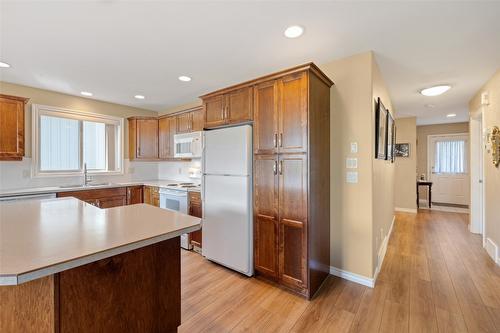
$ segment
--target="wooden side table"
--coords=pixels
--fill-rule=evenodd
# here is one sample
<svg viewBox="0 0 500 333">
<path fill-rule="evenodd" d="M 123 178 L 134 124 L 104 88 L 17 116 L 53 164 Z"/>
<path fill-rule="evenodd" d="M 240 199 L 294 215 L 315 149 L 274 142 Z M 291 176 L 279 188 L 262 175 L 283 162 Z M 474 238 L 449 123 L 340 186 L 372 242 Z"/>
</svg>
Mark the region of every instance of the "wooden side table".
<svg viewBox="0 0 500 333">
<path fill-rule="evenodd" d="M 427 186 L 428 188 L 428 207 L 431 208 L 432 204 L 432 185 L 433 183 L 429 181 L 417 181 L 416 184 L 416 194 L 417 200 L 416 198 L 417 204 L 417 210 L 419 207 L 419 187 L 422 186 Z"/>
</svg>

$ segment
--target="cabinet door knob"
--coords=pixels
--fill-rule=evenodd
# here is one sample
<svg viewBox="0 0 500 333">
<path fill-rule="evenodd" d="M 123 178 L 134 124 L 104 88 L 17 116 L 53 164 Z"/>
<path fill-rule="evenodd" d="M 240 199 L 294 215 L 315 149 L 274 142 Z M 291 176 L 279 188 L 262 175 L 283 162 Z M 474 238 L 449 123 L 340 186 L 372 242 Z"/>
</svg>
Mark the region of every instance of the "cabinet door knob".
<svg viewBox="0 0 500 333">
<path fill-rule="evenodd" d="M 283 163 L 282 162 L 284 161 L 280 160 L 279 163 L 279 169 L 278 167 L 279 171 L 280 176 L 281 175 L 284 173 L 282 173 L 283 169 L 283 165 L 282 165 Z"/>
<path fill-rule="evenodd" d="M 283 135 L 284 134 L 280 133 L 278 143 L 279 141 L 279 146 L 282 147 L 283 147 Z"/>
<path fill-rule="evenodd" d="M 276 133 L 274 133 L 273 142 L 273 147 L 277 148 L 277 140 L 278 134 Z"/>
<path fill-rule="evenodd" d="M 274 161 L 273 168 L 273 172 L 275 176 L 277 173 L 277 161 Z"/>
</svg>

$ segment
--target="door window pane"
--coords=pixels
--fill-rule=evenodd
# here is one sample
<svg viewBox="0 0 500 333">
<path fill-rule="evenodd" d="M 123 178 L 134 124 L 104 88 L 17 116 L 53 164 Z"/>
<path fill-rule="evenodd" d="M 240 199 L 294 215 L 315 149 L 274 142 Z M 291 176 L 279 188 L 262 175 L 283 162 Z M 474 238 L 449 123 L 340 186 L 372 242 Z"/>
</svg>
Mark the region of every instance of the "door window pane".
<svg viewBox="0 0 500 333">
<path fill-rule="evenodd" d="M 46 171 L 73 170 L 78 170 L 80 163 L 79 121 L 65 118 L 48 116 L 41 115 L 40 120 L 40 170 Z"/>
<path fill-rule="evenodd" d="M 106 170 L 106 125 L 103 123 L 93 122 L 87 121 L 83 121 L 83 153 L 84 163 L 86 163 L 89 170 Z"/>
<path fill-rule="evenodd" d="M 440 141 L 436 142 L 435 153 L 435 167 L 434 172 L 439 173 L 465 173 L 465 140 L 457 140 L 455 141 Z"/>
</svg>

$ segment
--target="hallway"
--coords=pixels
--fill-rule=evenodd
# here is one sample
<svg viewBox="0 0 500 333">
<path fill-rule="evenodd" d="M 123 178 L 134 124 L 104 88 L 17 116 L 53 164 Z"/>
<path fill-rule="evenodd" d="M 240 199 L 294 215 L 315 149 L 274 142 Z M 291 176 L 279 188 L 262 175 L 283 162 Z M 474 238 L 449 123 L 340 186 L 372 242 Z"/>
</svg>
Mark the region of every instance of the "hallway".
<svg viewBox="0 0 500 333">
<path fill-rule="evenodd" d="M 480 236 L 469 233 L 467 229 L 468 214 L 421 210 L 418 215 L 398 212 L 382 270 L 374 290 L 336 277 L 329 278 L 316 298 L 310 302 L 257 279 L 244 277 L 203 259 L 198 254 L 182 251 L 182 323 L 178 332 L 237 332 L 241 331 L 264 332 L 463 332 L 500 332 L 500 267 L 496 267 L 482 248 Z"/>
</svg>

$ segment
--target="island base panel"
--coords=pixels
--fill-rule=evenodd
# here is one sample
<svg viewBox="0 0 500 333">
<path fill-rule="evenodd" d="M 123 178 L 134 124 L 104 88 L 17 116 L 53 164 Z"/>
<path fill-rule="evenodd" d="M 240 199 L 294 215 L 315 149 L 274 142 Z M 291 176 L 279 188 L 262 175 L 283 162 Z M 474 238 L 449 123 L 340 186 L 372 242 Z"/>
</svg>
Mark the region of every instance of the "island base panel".
<svg viewBox="0 0 500 333">
<path fill-rule="evenodd" d="M 59 273 L 54 275 L 32 281 L 16 286 L 0 287 L 0 331 L 5 332 L 163 332 L 176 332 L 181 322 L 180 259 L 180 237 L 175 238 Z"/>
</svg>

